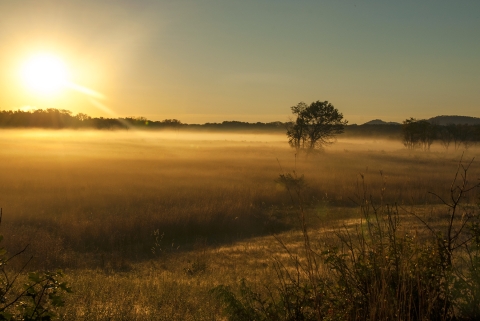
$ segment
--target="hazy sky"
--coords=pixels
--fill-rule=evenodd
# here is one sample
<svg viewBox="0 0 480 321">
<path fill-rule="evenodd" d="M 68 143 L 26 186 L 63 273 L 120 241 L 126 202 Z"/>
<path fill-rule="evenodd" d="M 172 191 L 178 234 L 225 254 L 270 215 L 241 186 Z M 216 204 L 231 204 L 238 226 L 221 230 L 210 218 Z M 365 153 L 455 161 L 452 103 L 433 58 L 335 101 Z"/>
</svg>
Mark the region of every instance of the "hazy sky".
<svg viewBox="0 0 480 321">
<path fill-rule="evenodd" d="M 389 121 L 401 121 L 409 117 L 424 118 L 440 115 L 464 115 L 480 117 L 480 0 L 467 0 L 299 1 L 275 0 L 207 1 L 120 0 L 44 1 L 0 0 L 0 109 L 18 109 L 26 106 L 62 108 L 95 116 L 143 116 L 156 120 L 175 118 L 188 123 L 199 123 L 229 120 L 256 121 L 287 121 L 291 107 L 301 101 L 329 100 L 351 123 L 360 123 L 377 118 Z M 72 82 L 104 94 L 108 98 L 100 102 L 114 113 L 106 114 L 89 96 L 71 89 L 50 97 L 39 97 L 24 88 L 18 78 L 19 69 L 24 59 L 37 52 L 49 52 L 62 57 L 69 69 Z"/>
</svg>

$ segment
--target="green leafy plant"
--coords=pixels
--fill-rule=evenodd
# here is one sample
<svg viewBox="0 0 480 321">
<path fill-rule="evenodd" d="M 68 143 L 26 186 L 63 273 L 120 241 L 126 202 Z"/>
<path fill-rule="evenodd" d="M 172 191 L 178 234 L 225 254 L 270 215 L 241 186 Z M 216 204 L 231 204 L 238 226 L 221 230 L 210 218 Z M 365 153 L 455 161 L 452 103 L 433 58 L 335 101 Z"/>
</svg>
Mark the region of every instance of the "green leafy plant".
<svg viewBox="0 0 480 321">
<path fill-rule="evenodd" d="M 22 320 L 26 321 L 41 320 L 53 320 L 57 318 L 56 310 L 64 305 L 63 294 L 72 292 L 71 288 L 67 286 L 67 283 L 59 281 L 63 276 L 62 271 L 52 272 L 31 272 L 24 276 L 23 273 L 32 257 L 28 260 L 18 272 L 11 271 L 8 267 L 8 263 L 13 259 L 18 257 L 25 252 L 28 246 L 21 251 L 9 257 L 6 249 L 0 246 L 0 320 Z M 20 280 L 24 280 L 24 284 L 20 286 Z M 0 242 L 4 239 L 0 234 Z M 0 223 L 2 214 L 0 208 Z"/>
</svg>

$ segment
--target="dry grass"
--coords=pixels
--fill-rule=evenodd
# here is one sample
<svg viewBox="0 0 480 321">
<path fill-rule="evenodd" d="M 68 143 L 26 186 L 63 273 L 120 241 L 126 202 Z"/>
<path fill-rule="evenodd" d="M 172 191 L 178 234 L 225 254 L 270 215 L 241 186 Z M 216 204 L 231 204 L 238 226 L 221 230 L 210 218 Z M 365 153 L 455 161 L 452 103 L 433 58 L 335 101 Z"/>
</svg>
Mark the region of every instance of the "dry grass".
<svg viewBox="0 0 480 321">
<path fill-rule="evenodd" d="M 301 235 L 295 230 L 288 231 L 295 223 L 295 209 L 281 184 L 275 182 L 280 173 L 294 171 L 305 176 L 307 187 L 304 192 L 310 224 L 321 230 L 322 243 L 332 234 L 332 227 L 359 216 L 354 202 L 359 200 L 361 174 L 368 183 L 368 192 L 377 196 L 386 183 L 385 201 L 424 208 L 426 204 L 439 204 L 427 191 L 443 194 L 461 154 L 436 150 L 428 153 L 407 151 L 399 141 L 340 140 L 323 154 L 295 157 L 283 135 L 169 133 L 61 131 L 2 131 L 0 174 L 0 204 L 4 211 L 1 231 L 5 236 L 5 246 L 13 253 L 29 242 L 31 253 L 38 257 L 30 268 L 64 268 L 76 293 L 68 299 L 67 319 L 103 320 L 112 319 L 145 320 L 149 319 L 208 320 L 219 319 L 220 306 L 207 292 L 217 284 L 236 284 L 242 277 L 259 284 L 274 278 L 273 259 L 285 257 L 286 253 L 270 233 L 275 232 L 296 252 L 301 246 Z M 471 148 L 464 156 L 465 160 L 477 155 L 478 149 Z M 473 167 L 469 177 L 480 177 L 478 167 Z M 477 197 L 473 194 L 468 202 L 474 203 Z"/>
</svg>

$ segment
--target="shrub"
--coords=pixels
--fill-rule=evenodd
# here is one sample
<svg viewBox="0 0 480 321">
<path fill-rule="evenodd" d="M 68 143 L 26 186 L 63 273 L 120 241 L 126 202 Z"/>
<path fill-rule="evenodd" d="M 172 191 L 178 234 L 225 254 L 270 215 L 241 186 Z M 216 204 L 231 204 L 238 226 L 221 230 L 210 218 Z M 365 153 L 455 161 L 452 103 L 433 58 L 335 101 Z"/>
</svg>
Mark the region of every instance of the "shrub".
<svg viewBox="0 0 480 321">
<path fill-rule="evenodd" d="M 52 272 L 30 272 L 25 276 L 21 275 L 32 258 L 29 259 L 18 272 L 13 272 L 8 269 L 8 263 L 25 252 L 26 247 L 21 251 L 9 257 L 4 247 L 0 247 L 0 320 L 23 320 L 27 321 L 36 320 L 54 320 L 57 316 L 56 309 L 64 305 L 63 294 L 72 292 L 65 282 L 58 281 L 63 277 L 62 271 Z M 18 286 L 18 280 L 27 278 L 23 286 Z M 0 234 L 0 242 L 4 239 Z M 0 208 L 0 223 L 2 214 Z"/>
<path fill-rule="evenodd" d="M 300 255 L 292 253 L 282 241 L 278 240 L 288 254 L 294 268 L 289 268 L 278 259 L 274 260 L 278 281 L 275 287 L 266 285 L 264 293 L 257 293 L 242 279 L 238 295 L 229 287 L 219 286 L 211 291 L 225 304 L 225 311 L 230 320 L 430 320 L 478 320 L 480 315 L 480 222 L 477 208 L 464 204 L 465 194 L 477 188 L 480 184 L 470 185 L 467 175 L 471 163 L 465 165 L 460 162 L 449 192 L 450 196 L 448 200 L 440 198 L 444 206 L 447 224 L 439 225 L 428 221 L 418 213 L 404 210 L 405 214 L 400 215 L 401 208 L 395 204 L 391 205 L 383 203 L 385 188 L 381 191 L 378 202 L 369 193 L 362 177 L 358 203 L 361 214 L 359 222 L 352 227 L 346 226 L 335 232 L 335 241 L 316 248 L 312 245 L 305 221 L 300 191 L 295 184 L 288 184 L 297 178 L 295 174 L 288 180 L 281 176 L 290 194 L 297 194 L 299 218 L 302 224 L 304 250 Z"/>
</svg>

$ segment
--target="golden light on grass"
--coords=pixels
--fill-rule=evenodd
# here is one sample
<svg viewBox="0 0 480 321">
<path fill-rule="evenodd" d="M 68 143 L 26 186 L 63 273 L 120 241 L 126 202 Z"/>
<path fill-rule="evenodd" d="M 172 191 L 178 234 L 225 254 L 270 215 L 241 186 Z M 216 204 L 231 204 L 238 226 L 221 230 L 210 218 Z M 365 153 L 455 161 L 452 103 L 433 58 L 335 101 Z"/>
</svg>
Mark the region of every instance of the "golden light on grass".
<svg viewBox="0 0 480 321">
<path fill-rule="evenodd" d="M 461 151 L 445 154 L 441 149 L 427 153 L 405 150 L 399 140 L 341 139 L 322 154 L 295 156 L 282 134 L 162 131 L 137 132 L 135 136 L 129 131 L 3 130 L 0 169 L 3 178 L 0 183 L 1 207 L 8 210 L 8 218 L 2 224 L 3 243 L 12 254 L 21 251 L 27 243 L 35 257 L 28 269 L 67 269 L 66 280 L 76 293 L 68 297 L 63 312 L 71 320 L 155 320 L 164 315 L 167 320 L 223 320 L 222 303 L 212 298 L 211 289 L 221 284 L 236 290 L 241 279 L 256 287 L 262 296 L 280 289 L 277 264 L 281 264 L 291 275 L 304 260 L 304 237 L 296 227 L 297 207 L 291 202 L 285 189 L 277 189 L 279 173 L 294 170 L 304 175 L 307 185 L 303 194 L 312 250 L 324 251 L 324 245 L 336 245 L 338 229 L 354 233 L 368 231 L 355 225 L 360 222 L 359 208 L 352 205 L 364 194 L 359 191 L 359 173 L 363 174 L 371 201 L 396 204 L 431 220 L 434 228 L 441 228 L 445 218 L 444 209 L 435 197 L 427 198 L 426 190 L 441 194 L 444 186 L 451 187 L 451 177 L 443 174 L 456 168 Z M 426 238 L 430 234 L 409 214 L 398 218 L 405 230 L 398 229 L 399 234 Z M 330 266 L 320 263 L 315 275 L 333 280 Z M 473 146 L 463 157 L 467 159 L 480 153 L 479 146 Z M 386 291 L 383 298 L 372 303 L 388 302 L 394 292 Z M 9 268 L 22 269 L 24 262 L 11 260 Z M 475 205 L 479 196 L 471 195 L 465 201 Z M 473 167 L 469 177 L 479 177 L 480 169 Z M 295 256 L 294 260 L 277 239 L 281 240 Z M 284 221 L 288 230 L 281 228 Z"/>
<path fill-rule="evenodd" d="M 40 53 L 32 56 L 24 63 L 21 69 L 21 76 L 23 84 L 30 90 L 40 95 L 49 96 L 59 93 L 68 83 L 68 68 L 61 58 L 55 55 L 47 53 Z"/>
</svg>

